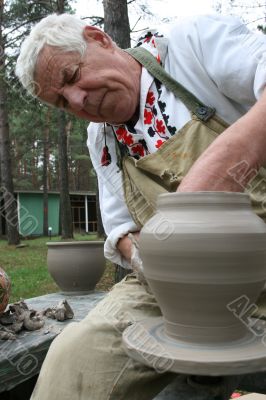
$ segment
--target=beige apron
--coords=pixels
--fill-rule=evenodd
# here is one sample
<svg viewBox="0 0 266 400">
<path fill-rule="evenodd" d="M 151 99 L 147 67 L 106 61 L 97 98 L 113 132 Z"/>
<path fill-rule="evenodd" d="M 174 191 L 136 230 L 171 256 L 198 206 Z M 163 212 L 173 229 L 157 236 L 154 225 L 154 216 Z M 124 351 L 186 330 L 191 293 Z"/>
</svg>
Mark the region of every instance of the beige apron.
<svg viewBox="0 0 266 400">
<path fill-rule="evenodd" d="M 229 125 L 220 118 L 214 115 L 215 110 L 203 104 L 170 76 L 164 70 L 147 50 L 140 48 L 126 50 L 136 59 L 147 68 L 149 72 L 157 78 L 185 104 L 191 112 L 192 118 L 183 128 L 168 140 L 154 153 L 137 160 L 129 156 L 122 156 L 122 162 L 123 182 L 125 199 L 131 215 L 136 224 L 141 227 L 149 220 L 156 210 L 156 201 L 159 194 L 170 192 L 174 192 L 195 161 L 220 133 L 224 131 Z M 262 167 L 258 173 L 252 180 L 246 190 L 249 194 L 255 212 L 266 221 L 266 170 Z M 236 168 L 230 172 L 238 178 L 239 172 L 245 173 L 242 165 L 242 170 Z"/>
</svg>

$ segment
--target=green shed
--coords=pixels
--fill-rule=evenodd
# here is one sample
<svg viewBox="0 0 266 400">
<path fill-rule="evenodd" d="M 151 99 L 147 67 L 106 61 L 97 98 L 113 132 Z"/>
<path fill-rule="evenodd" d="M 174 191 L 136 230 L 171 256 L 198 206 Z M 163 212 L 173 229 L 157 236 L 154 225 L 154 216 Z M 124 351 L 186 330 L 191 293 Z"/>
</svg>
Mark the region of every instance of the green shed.
<svg viewBox="0 0 266 400">
<path fill-rule="evenodd" d="M 19 231 L 22 236 L 39 236 L 43 234 L 43 193 L 33 192 L 21 192 L 17 193 L 18 209 Z M 52 232 L 55 236 L 59 234 L 59 219 L 60 201 L 59 194 L 53 193 L 49 193 L 48 198 L 48 226 L 52 228 Z"/>
<path fill-rule="evenodd" d="M 19 226 L 19 231 L 22 236 L 39 236 L 43 234 L 43 191 L 21 191 L 19 190 L 15 192 L 17 199 Z M 74 232 L 83 233 L 97 232 L 96 194 L 93 192 L 82 192 L 71 192 L 70 196 L 72 215 L 72 220 Z M 59 192 L 48 192 L 48 226 L 52 228 L 52 235 L 60 235 L 60 196 Z"/>
</svg>

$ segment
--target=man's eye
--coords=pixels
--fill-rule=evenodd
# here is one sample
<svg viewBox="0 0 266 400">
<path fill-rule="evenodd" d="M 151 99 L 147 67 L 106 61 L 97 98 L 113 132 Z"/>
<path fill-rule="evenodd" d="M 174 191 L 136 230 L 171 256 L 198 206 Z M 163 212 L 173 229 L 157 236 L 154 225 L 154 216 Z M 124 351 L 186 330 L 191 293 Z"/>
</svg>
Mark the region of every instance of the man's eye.
<svg viewBox="0 0 266 400">
<path fill-rule="evenodd" d="M 72 84 L 74 83 L 79 79 L 80 75 L 80 68 L 78 68 L 71 77 L 68 81 L 67 84 Z"/>
<path fill-rule="evenodd" d="M 62 96 L 60 100 L 60 106 L 58 106 L 62 109 L 67 109 L 68 105 L 68 101 Z"/>
</svg>

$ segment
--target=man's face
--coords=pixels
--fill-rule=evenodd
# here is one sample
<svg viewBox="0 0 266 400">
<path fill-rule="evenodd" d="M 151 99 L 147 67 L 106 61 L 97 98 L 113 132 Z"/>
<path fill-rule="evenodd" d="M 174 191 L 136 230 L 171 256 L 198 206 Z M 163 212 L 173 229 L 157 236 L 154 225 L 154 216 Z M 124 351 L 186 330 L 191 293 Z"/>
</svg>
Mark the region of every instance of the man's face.
<svg viewBox="0 0 266 400">
<path fill-rule="evenodd" d="M 42 100 L 57 107 L 66 109 L 80 118 L 95 122 L 123 123 L 129 120 L 134 114 L 137 109 L 139 101 L 139 91 L 141 68 L 136 62 L 130 70 L 131 58 L 119 49 L 110 40 L 106 39 L 103 33 L 87 26 L 85 33 L 87 41 L 87 49 L 83 58 L 77 52 L 63 52 L 55 47 L 47 46 L 42 50 L 38 58 L 35 73 L 35 79 L 38 89 L 38 97 Z"/>
</svg>

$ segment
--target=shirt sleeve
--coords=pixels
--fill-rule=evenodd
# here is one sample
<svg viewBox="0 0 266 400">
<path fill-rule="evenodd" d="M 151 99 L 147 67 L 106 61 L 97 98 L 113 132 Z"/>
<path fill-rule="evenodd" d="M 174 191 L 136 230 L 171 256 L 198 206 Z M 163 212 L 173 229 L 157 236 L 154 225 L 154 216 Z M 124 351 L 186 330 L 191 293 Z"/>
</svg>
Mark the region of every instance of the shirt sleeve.
<svg viewBox="0 0 266 400">
<path fill-rule="evenodd" d="M 100 207 L 103 225 L 107 236 L 104 248 L 105 257 L 113 262 L 127 268 L 131 267 L 121 255 L 116 246 L 119 239 L 130 232 L 138 231 L 139 229 L 132 219 L 130 215 L 124 199 L 121 173 L 116 164 L 116 159 L 115 144 L 112 136 L 108 132 L 106 138 L 109 151 L 111 158 L 111 164 L 105 167 L 101 166 L 100 160 L 104 143 L 103 128 L 103 124 L 90 123 L 88 130 L 88 146 L 92 163 L 97 174 L 98 183 Z"/>
<path fill-rule="evenodd" d="M 244 104 L 250 108 L 261 95 L 266 85 L 266 35 L 259 33 L 252 32 L 237 17 L 214 15 L 208 16 L 199 16 L 184 20 L 173 29 L 172 33 L 179 38 L 176 50 L 176 58 L 181 54 L 186 54 L 187 59 L 186 68 L 193 73 L 193 70 L 197 70 L 199 74 L 199 80 L 201 79 L 200 68 L 202 71 L 202 76 L 208 75 L 221 93 L 235 102 L 240 105 Z"/>
</svg>

